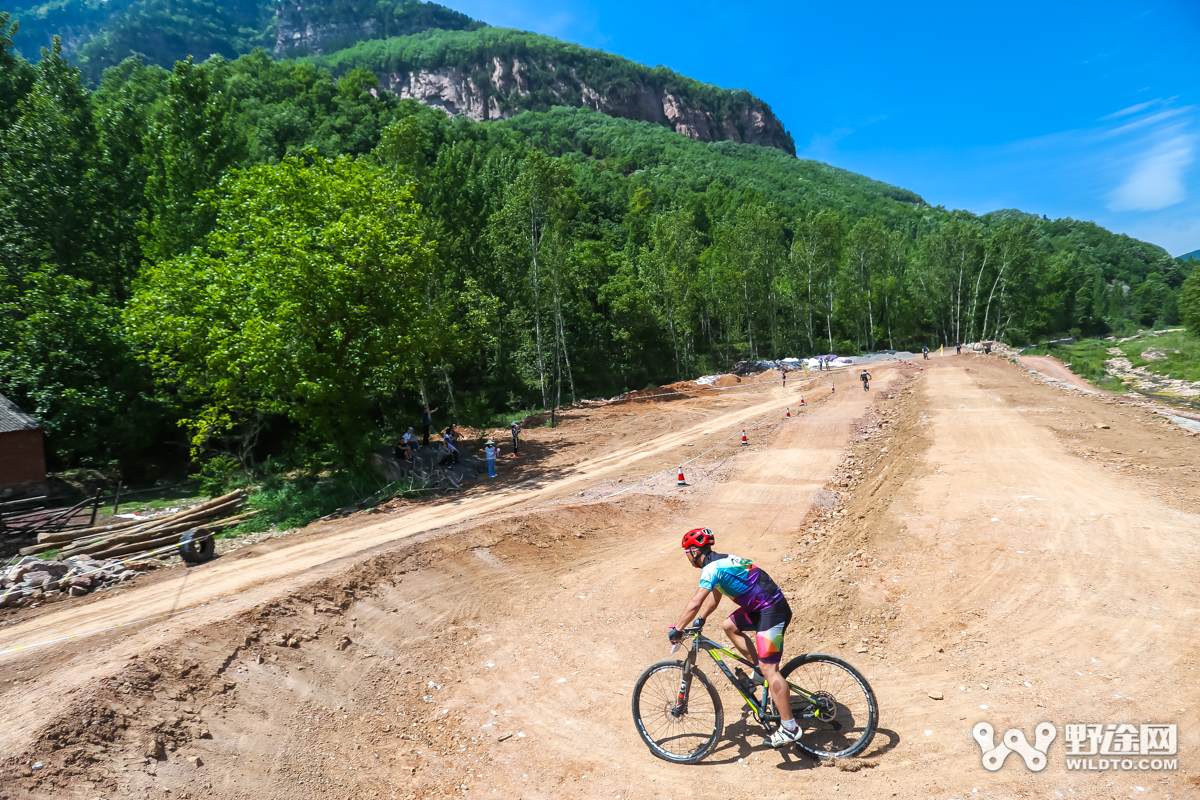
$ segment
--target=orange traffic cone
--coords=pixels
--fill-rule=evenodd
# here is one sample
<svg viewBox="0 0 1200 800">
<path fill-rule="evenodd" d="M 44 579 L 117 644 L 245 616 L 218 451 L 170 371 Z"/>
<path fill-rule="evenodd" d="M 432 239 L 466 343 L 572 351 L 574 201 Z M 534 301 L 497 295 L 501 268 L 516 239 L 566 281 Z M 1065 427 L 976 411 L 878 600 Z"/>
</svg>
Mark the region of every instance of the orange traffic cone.
<svg viewBox="0 0 1200 800">
<path fill-rule="evenodd" d="M 836 392 L 836 388 L 835 386 L 831 386 L 831 393 L 835 393 Z"/>
<path fill-rule="evenodd" d="M 748 442 L 745 431 L 743 428 L 742 435 L 742 439 L 741 444 L 744 446 L 748 445 Z"/>
<path fill-rule="evenodd" d="M 805 406 L 806 404 L 804 397 L 802 396 L 800 399 L 800 406 Z"/>
<path fill-rule="evenodd" d="M 786 409 L 786 413 L 785 417 L 789 419 L 791 418 L 790 409 L 790 407 Z"/>
<path fill-rule="evenodd" d="M 685 478 L 683 472 L 682 467 L 680 465 L 677 480 L 677 486 L 686 486 Z"/>
</svg>

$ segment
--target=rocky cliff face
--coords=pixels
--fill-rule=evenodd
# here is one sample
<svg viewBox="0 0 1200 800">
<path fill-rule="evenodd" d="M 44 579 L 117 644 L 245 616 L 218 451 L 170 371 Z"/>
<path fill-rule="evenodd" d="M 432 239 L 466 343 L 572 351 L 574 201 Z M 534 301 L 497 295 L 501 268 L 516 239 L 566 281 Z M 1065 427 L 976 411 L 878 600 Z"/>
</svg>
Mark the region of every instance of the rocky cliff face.
<svg viewBox="0 0 1200 800">
<path fill-rule="evenodd" d="M 653 88 L 640 81 L 631 81 L 604 92 L 598 91 L 577 78 L 573 69 L 569 78 L 559 76 L 551 86 L 531 87 L 530 67 L 517 59 L 506 61 L 494 56 L 490 63 L 466 72 L 455 67 L 379 74 L 380 86 L 400 96 L 444 109 L 451 116 L 464 115 L 479 121 L 503 119 L 534 106 L 529 102 L 536 91 L 544 104 L 547 95 L 553 99 L 552 105 L 586 106 L 609 115 L 665 125 L 679 133 L 699 141 L 731 141 L 773 147 L 795 155 L 793 139 L 763 101 L 750 97 L 727 116 L 715 118 L 713 112 L 690 106 L 669 90 Z"/>
<path fill-rule="evenodd" d="M 324 52 L 328 44 L 339 45 L 359 40 L 376 38 L 377 20 L 369 18 L 340 22 L 315 22 L 302 13 L 302 7 L 297 2 L 281 2 L 277 14 L 277 34 L 275 46 L 275 55 L 286 56 Z"/>
<path fill-rule="evenodd" d="M 276 7 L 277 29 L 275 47 L 275 55 L 290 57 L 325 53 L 361 41 L 398 36 L 405 36 L 431 29 L 468 30 L 484 27 L 481 23 L 443 6 L 411 0 L 378 4 L 372 0 L 281 0 Z"/>
</svg>

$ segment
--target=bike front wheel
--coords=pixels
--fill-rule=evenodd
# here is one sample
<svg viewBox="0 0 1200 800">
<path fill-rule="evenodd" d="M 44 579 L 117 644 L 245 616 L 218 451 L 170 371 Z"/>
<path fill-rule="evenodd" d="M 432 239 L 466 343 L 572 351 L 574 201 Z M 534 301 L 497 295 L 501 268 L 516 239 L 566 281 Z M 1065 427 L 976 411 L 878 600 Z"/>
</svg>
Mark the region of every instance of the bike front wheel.
<svg viewBox="0 0 1200 800">
<path fill-rule="evenodd" d="M 837 656 L 811 652 L 790 660 L 780 671 L 791 686 L 791 703 L 793 714 L 805 731 L 795 746 L 821 759 L 853 757 L 864 751 L 872 740 L 878 726 L 878 705 L 872 689 L 864 676 L 852 665 Z M 795 687 L 801 687 L 808 695 L 799 693 Z"/>
<path fill-rule="evenodd" d="M 685 764 L 696 763 L 709 754 L 716 746 L 723 727 L 723 709 L 716 688 L 701 671 L 693 667 L 686 705 L 680 708 L 678 698 L 683 681 L 685 661 L 665 660 L 651 665 L 639 677 L 633 690 L 632 711 L 638 733 L 654 755 L 671 762 Z"/>
</svg>

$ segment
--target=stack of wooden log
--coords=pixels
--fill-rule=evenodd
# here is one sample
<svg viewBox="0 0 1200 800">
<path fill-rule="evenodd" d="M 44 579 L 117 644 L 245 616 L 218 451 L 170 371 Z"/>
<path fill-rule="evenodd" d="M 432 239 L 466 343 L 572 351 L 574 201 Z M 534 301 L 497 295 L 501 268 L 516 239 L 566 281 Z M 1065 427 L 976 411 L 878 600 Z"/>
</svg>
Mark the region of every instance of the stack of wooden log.
<svg viewBox="0 0 1200 800">
<path fill-rule="evenodd" d="M 244 491 L 238 490 L 185 510 L 144 520 L 135 520 L 82 530 L 39 535 L 38 544 L 20 550 L 21 555 L 30 555 L 56 548 L 62 548 L 59 558 L 85 554 L 97 559 L 104 559 L 141 553 L 178 543 L 182 534 L 195 529 L 197 537 L 211 534 L 238 524 L 258 512 L 238 513 L 244 504 L 246 496 Z"/>
</svg>

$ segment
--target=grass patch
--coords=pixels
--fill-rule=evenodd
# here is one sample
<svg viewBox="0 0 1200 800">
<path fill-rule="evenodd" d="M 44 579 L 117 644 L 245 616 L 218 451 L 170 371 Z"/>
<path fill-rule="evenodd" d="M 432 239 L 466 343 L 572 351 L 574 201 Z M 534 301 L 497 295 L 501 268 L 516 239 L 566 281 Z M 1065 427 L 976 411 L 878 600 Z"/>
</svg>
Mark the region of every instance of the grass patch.
<svg viewBox="0 0 1200 800">
<path fill-rule="evenodd" d="M 1023 351 L 1022 355 L 1050 355 L 1064 362 L 1072 372 L 1082 377 L 1093 385 L 1103 389 L 1117 390 L 1121 389 L 1121 383 L 1105 372 L 1104 361 L 1113 357 L 1106 351 L 1112 346 L 1111 342 L 1095 339 L 1084 339 L 1069 345 L 1043 345 Z"/>
<path fill-rule="evenodd" d="M 1200 337 L 1189 332 L 1180 331 L 1163 334 L 1146 333 L 1134 340 L 1118 345 L 1119 349 L 1128 357 L 1134 367 L 1145 367 L 1149 372 L 1169 378 L 1193 382 L 1200 381 Z M 1142 354 L 1149 350 L 1160 351 L 1166 356 L 1166 360 L 1150 360 L 1142 358 Z"/>
<path fill-rule="evenodd" d="M 163 497 L 149 498 L 135 496 L 128 499 L 122 498 L 119 509 L 120 513 L 143 513 L 160 511 L 167 508 L 197 504 L 210 498 L 199 491 L 199 487 L 190 487 L 165 493 Z"/>
</svg>

